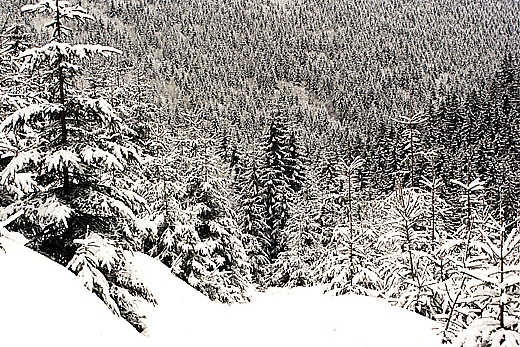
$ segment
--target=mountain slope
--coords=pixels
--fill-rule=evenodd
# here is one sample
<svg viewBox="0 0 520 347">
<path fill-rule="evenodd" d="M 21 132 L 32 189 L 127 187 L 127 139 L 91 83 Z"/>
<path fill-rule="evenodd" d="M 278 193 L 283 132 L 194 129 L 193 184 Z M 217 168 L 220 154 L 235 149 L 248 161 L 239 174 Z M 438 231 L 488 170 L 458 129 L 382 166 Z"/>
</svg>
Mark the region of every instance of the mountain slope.
<svg viewBox="0 0 520 347">
<path fill-rule="evenodd" d="M 0 346 L 97 346 L 144 346 L 148 344 L 147 339 L 138 333 L 124 320 L 113 315 L 101 300 L 84 288 L 77 277 L 63 267 L 43 256 L 4 238 L 0 238 L 5 251 L 0 250 Z"/>
<path fill-rule="evenodd" d="M 289 289 L 285 288 L 271 288 L 265 293 L 252 292 L 252 302 L 244 304 L 234 304 L 229 306 L 212 302 L 178 279 L 169 274 L 169 269 L 158 261 L 143 254 L 137 253 L 133 261 L 135 267 L 155 295 L 158 304 L 155 308 L 147 304 L 143 310 L 147 312 L 149 328 L 147 332 L 153 342 L 175 341 L 191 346 L 224 346 L 228 347 L 251 346 L 302 346 L 397 347 L 440 347 L 440 337 L 436 335 L 437 323 L 404 309 L 393 307 L 378 299 L 352 295 L 338 297 L 322 293 L 322 288 L 318 287 Z"/>
</svg>

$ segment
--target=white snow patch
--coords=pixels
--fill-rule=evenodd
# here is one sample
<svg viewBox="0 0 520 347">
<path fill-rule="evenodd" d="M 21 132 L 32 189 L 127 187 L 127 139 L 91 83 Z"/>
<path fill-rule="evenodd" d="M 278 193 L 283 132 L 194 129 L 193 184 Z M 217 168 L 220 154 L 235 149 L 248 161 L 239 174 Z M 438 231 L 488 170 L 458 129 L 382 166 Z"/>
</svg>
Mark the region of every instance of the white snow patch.
<svg viewBox="0 0 520 347">
<path fill-rule="evenodd" d="M 151 291 L 158 303 L 156 307 L 146 302 L 142 302 L 142 310 L 146 317 L 147 328 L 145 334 L 160 345 L 166 345 L 175 341 L 175 345 L 203 346 L 203 341 L 213 341 L 215 330 L 215 323 L 213 319 L 217 318 L 219 312 L 223 311 L 224 306 L 214 302 L 172 274 L 168 268 L 159 261 L 141 253 L 134 253 L 133 265 L 139 276 Z M 210 342 L 209 346 L 217 346 Z M 222 324 L 218 321 L 217 326 Z"/>
<path fill-rule="evenodd" d="M 157 260 L 136 252 L 132 260 L 136 270 L 152 292 L 158 303 L 156 307 L 143 301 L 140 308 L 148 317 L 146 334 L 149 338 L 137 333 L 128 323 L 112 314 L 100 300 L 81 285 L 80 280 L 63 267 L 36 253 L 5 238 L 0 238 L 0 243 L 5 249 L 0 251 L 0 346 L 190 346 L 235 347 L 266 346 L 307 346 L 326 347 L 337 346 L 360 347 L 441 347 L 440 339 L 435 332 L 436 324 L 428 319 L 373 298 L 352 295 L 336 297 L 322 292 L 322 287 L 288 289 L 274 288 L 264 293 L 253 293 L 252 301 L 246 304 L 224 305 L 215 303 L 170 273 L 169 269 Z"/>
<path fill-rule="evenodd" d="M 83 346 L 100 347 L 107 346 L 146 346 L 151 345 L 146 337 L 136 332 L 127 322 L 111 313 L 101 300 L 84 288 L 76 276 L 55 262 L 5 238 L 0 237 L 0 243 L 6 251 L 0 249 L 0 346 L 54 346 L 58 347 Z"/>
<path fill-rule="evenodd" d="M 441 338 L 435 334 L 436 323 L 409 311 L 392 306 L 385 302 L 377 299 L 353 295 L 339 297 L 328 294 L 322 294 L 323 288 L 318 287 L 289 289 L 281 288 L 273 288 L 264 293 L 253 293 L 252 302 L 245 304 L 225 305 L 214 303 L 177 278 L 171 275 L 169 269 L 156 260 L 142 254 L 135 254 L 134 266 L 157 299 L 158 305 L 145 307 L 149 328 L 147 332 L 151 340 L 163 345 L 175 340 L 176 344 L 190 346 L 224 346 L 228 347 L 269 346 L 294 346 L 403 347 L 428 347 L 441 346 Z"/>
</svg>

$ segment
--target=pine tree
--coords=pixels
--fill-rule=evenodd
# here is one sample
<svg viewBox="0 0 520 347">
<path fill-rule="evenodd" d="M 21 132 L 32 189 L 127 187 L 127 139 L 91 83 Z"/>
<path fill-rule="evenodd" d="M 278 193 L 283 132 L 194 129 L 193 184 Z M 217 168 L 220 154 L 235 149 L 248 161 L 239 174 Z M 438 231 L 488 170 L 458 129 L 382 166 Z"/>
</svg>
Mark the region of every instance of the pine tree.
<svg viewBox="0 0 520 347">
<path fill-rule="evenodd" d="M 266 213 L 266 222 L 268 229 L 269 248 L 267 249 L 267 253 L 270 259 L 276 259 L 279 253 L 284 249 L 283 240 L 283 231 L 290 217 L 290 207 L 292 196 L 292 190 L 286 170 L 286 161 L 289 157 L 287 148 L 288 138 L 287 130 L 281 118 L 281 114 L 278 112 L 271 123 L 267 134 L 264 138 L 263 148 L 264 152 L 261 180 L 263 188 L 262 192 Z"/>
<path fill-rule="evenodd" d="M 152 254 L 158 256 L 178 276 L 213 300 L 229 303 L 247 300 L 246 289 L 250 283 L 249 266 L 246 253 L 238 231 L 237 219 L 232 208 L 229 182 L 220 168 L 221 165 L 215 153 L 212 139 L 201 139 L 188 142 L 192 149 L 182 164 L 188 176 L 184 177 L 175 213 L 171 215 L 158 235 L 157 244 L 152 250 Z"/>
<path fill-rule="evenodd" d="M 96 272 L 98 283 L 88 287 L 118 314 L 122 315 L 139 330 L 143 329 L 142 317 L 137 316 L 133 302 L 138 295 L 152 302 L 152 297 L 130 268 L 123 249 L 138 250 L 144 234 L 154 227 L 136 216 L 147 202 L 130 189 L 132 180 L 129 176 L 128 164 L 140 160 L 136 147 L 128 141 L 131 133 L 112 106 L 103 99 L 84 98 L 74 88 L 74 77 L 80 75 L 79 63 L 96 55 L 108 56 L 122 52 L 110 47 L 84 44 L 71 44 L 66 42 L 72 32 L 66 22 L 81 22 L 94 19 L 79 5 L 72 6 L 66 1 L 43 0 L 36 4 L 22 7 L 24 13 L 48 13 L 52 19 L 46 26 L 51 29 L 50 42 L 41 47 L 31 48 L 20 54 L 21 70 L 30 73 L 40 72 L 46 97 L 13 112 L 1 123 L 0 128 L 16 151 L 0 174 L 0 182 L 16 200 L 5 208 L 7 214 L 21 214 L 11 225 L 29 238 L 32 247 L 71 269 L 88 284 L 90 274 Z M 86 257 L 94 254 L 112 254 L 110 259 Z"/>
</svg>

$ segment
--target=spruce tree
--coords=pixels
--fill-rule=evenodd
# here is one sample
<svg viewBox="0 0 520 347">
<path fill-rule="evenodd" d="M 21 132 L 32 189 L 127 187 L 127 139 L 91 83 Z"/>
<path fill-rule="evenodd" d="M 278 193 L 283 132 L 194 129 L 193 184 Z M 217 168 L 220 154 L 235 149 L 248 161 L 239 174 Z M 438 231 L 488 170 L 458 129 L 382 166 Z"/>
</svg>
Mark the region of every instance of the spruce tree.
<svg viewBox="0 0 520 347">
<path fill-rule="evenodd" d="M 0 182 L 16 200 L 5 208 L 6 213 L 20 216 L 9 226 L 20 231 L 29 239 L 33 248 L 69 268 L 118 315 L 123 316 L 139 330 L 144 329 L 142 317 L 138 315 L 134 302 L 137 295 L 153 302 L 151 294 L 137 277 L 123 250 L 139 250 L 142 238 L 153 226 L 136 216 L 147 202 L 131 190 L 128 165 L 140 160 L 137 149 L 129 140 L 131 133 L 113 107 L 102 98 L 85 98 L 74 87 L 75 78 L 81 75 L 81 63 L 97 55 L 108 56 L 122 53 L 114 48 L 96 45 L 67 43 L 71 34 L 71 25 L 93 19 L 81 6 L 58 0 L 42 0 L 36 4 L 23 6 L 22 12 L 49 14 L 51 19 L 47 26 L 51 30 L 49 42 L 43 46 L 29 49 L 20 54 L 21 70 L 29 74 L 39 73 L 45 96 L 11 113 L 0 125 L 0 130 L 16 150 L 8 163 L 0 173 Z"/>
<path fill-rule="evenodd" d="M 512 229 L 507 228 L 517 223 L 513 221 L 509 226 L 505 223 L 502 214 L 498 220 L 490 216 L 485 216 L 485 226 L 482 230 L 483 241 L 475 244 L 482 252 L 479 256 L 471 259 L 471 268 L 462 269 L 463 274 L 467 276 L 466 287 L 468 291 L 465 303 L 478 307 L 480 311 L 465 330 L 457 338 L 454 345 L 471 346 L 477 342 L 490 345 L 514 346 L 520 344 L 520 334 L 518 330 L 520 299 L 520 291 L 518 287 L 520 280 L 520 273 L 518 269 L 518 246 L 520 242 L 520 234 L 516 228 Z"/>
<path fill-rule="evenodd" d="M 339 148 L 328 148 L 321 151 L 317 164 L 315 178 L 314 180 L 309 180 L 309 183 L 315 185 L 318 190 L 322 192 L 319 196 L 320 203 L 317 208 L 319 209 L 319 223 L 325 239 L 333 237 L 336 228 L 344 223 L 347 217 L 347 210 L 345 207 L 347 203 L 347 198 L 343 187 L 346 168 L 346 164 L 339 154 Z"/>
<path fill-rule="evenodd" d="M 304 188 L 305 180 L 305 166 L 303 150 L 297 138 L 297 134 L 293 131 L 291 131 L 287 143 L 287 157 L 285 160 L 285 176 L 287 177 L 290 188 L 296 195 Z"/>
<path fill-rule="evenodd" d="M 286 162 L 289 157 L 287 145 L 288 141 L 288 131 L 282 119 L 282 115 L 279 111 L 275 116 L 271 123 L 267 133 L 263 140 L 263 149 L 264 153 L 261 180 L 263 188 L 262 193 L 265 206 L 266 216 L 266 223 L 268 227 L 268 235 L 269 242 L 267 253 L 270 259 L 276 259 L 279 253 L 284 249 L 283 240 L 283 232 L 290 217 L 290 206 L 293 193 L 286 170 Z"/>
<path fill-rule="evenodd" d="M 384 252 L 380 260 L 381 264 L 379 271 L 384 279 L 387 293 L 389 300 L 394 301 L 403 307 L 408 308 L 424 315 L 432 315 L 431 298 L 432 294 L 431 287 L 433 275 L 429 255 L 425 251 L 429 242 L 427 233 L 423 226 L 425 213 L 425 196 L 415 188 L 404 188 L 399 178 L 396 191 L 386 199 L 386 208 L 388 224 L 378 242 L 380 249 Z"/>
<path fill-rule="evenodd" d="M 317 220 L 316 199 L 307 192 L 297 198 L 298 209 L 293 212 L 283 233 L 283 238 L 284 250 L 278 254 L 278 258 L 274 260 L 270 270 L 268 284 L 275 286 L 286 286 L 290 287 L 303 286 L 312 286 L 315 282 L 315 267 L 322 253 L 321 244 L 321 230 Z"/>
<path fill-rule="evenodd" d="M 416 165 L 420 151 L 420 134 L 417 127 L 426 121 L 422 114 L 414 114 L 412 115 L 402 115 L 397 119 L 395 121 L 402 124 L 406 127 L 402 135 L 405 145 L 404 149 L 407 153 L 406 160 L 408 164 L 409 180 L 409 184 L 411 187 L 415 186 L 417 173 Z M 410 114 L 412 111 L 410 105 Z"/>
<path fill-rule="evenodd" d="M 238 203 L 239 211 L 239 225 L 245 249 L 246 249 L 251 267 L 252 280 L 263 287 L 265 276 L 269 262 L 269 258 L 267 252 L 269 248 L 268 227 L 266 221 L 266 212 L 264 204 L 264 197 L 261 193 L 262 189 L 260 174 L 260 170 L 255 157 L 255 153 L 251 153 L 251 157 L 249 167 L 244 170 L 239 177 L 238 185 L 239 189 L 238 195 L 239 199 Z"/>
<path fill-rule="evenodd" d="M 460 212 L 462 221 L 456 232 L 449 235 L 443 247 L 451 263 L 446 272 L 449 276 L 444 283 L 446 308 L 446 316 L 443 334 L 446 341 L 452 341 L 475 317 L 474 313 L 479 310 L 474 304 L 468 289 L 468 278 L 466 271 L 480 262 L 484 222 L 487 212 L 482 200 L 482 193 L 484 189 L 483 182 L 478 178 L 470 182 L 471 172 L 467 172 L 466 184 L 456 180 L 451 181 L 463 191 L 459 198 L 462 205 Z"/>
<path fill-rule="evenodd" d="M 323 261 L 321 275 L 329 283 L 329 288 L 338 294 L 343 294 L 352 292 L 366 294 L 373 293 L 380 287 L 377 275 L 368 268 L 370 257 L 370 250 L 373 246 L 374 236 L 370 230 L 363 230 L 363 225 L 361 218 L 354 219 L 356 210 L 359 217 L 360 213 L 358 203 L 358 194 L 360 183 L 360 172 L 365 160 L 357 156 L 345 169 L 345 174 L 341 177 L 345 181 L 343 185 L 345 202 L 346 216 L 345 220 L 337 225 Z"/>
<path fill-rule="evenodd" d="M 246 253 L 239 232 L 236 215 L 232 208 L 231 193 L 228 180 L 221 168 L 222 164 L 215 153 L 213 139 L 201 139 L 187 142 L 191 147 L 191 151 L 179 163 L 186 173 L 179 185 L 179 190 L 169 204 L 171 209 L 163 226 L 157 236 L 157 243 L 151 251 L 153 256 L 158 256 L 176 275 L 213 300 L 228 303 L 247 300 L 246 289 L 250 283 L 249 266 Z"/>
</svg>

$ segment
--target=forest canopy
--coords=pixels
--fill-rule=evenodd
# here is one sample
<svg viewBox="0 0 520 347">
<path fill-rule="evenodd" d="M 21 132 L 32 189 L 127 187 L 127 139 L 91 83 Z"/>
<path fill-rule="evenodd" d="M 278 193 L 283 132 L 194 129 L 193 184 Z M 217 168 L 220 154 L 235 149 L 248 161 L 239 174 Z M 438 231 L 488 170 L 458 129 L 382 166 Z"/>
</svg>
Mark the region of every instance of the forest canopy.
<svg viewBox="0 0 520 347">
<path fill-rule="evenodd" d="M 11 0 L 0 3 L 0 234 L 22 233 L 30 247 L 69 268 L 114 311 L 141 331 L 147 323 L 136 311 L 135 300 L 156 300 L 125 259 L 126 251 L 141 251 L 161 260 L 173 273 L 213 300 L 228 303 L 248 301 L 248 287 L 324 285 L 338 295 L 349 293 L 380 297 L 442 323 L 444 341 L 462 345 L 520 340 L 518 328 L 520 149 L 519 1 L 432 1 L 414 0 L 354 1 L 188 0 L 32 1 Z"/>
</svg>

